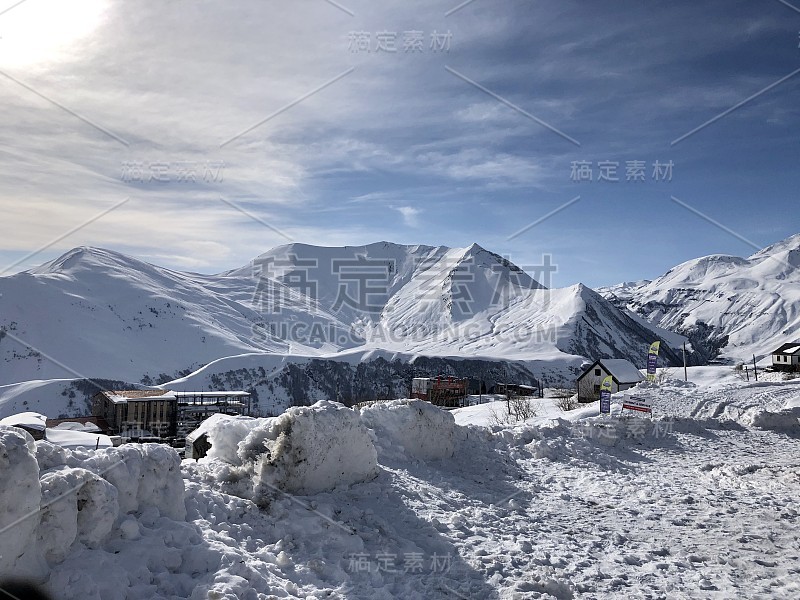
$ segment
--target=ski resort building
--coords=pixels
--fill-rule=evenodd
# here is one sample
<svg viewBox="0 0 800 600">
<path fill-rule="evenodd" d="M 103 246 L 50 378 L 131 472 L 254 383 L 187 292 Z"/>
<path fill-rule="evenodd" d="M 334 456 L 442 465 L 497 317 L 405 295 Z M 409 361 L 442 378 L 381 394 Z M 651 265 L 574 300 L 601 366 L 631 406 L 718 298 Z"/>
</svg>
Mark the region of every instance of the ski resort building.
<svg viewBox="0 0 800 600">
<path fill-rule="evenodd" d="M 633 363 L 625 359 L 599 359 L 593 363 L 578 377 L 577 384 L 579 402 L 592 402 L 600 399 L 600 387 L 603 380 L 608 376 L 612 376 L 612 394 L 631 388 L 645 379 Z"/>
<path fill-rule="evenodd" d="M 412 379 L 411 397 L 427 401 L 435 405 L 445 408 L 456 408 L 460 407 L 467 395 L 469 380 L 446 376 L 439 376 L 430 378 L 426 377 L 422 378 L 416 378 Z"/>
<path fill-rule="evenodd" d="M 772 366 L 775 370 L 792 371 L 800 371 L 800 342 L 793 342 L 784 344 L 776 350 L 772 352 Z"/>
<path fill-rule="evenodd" d="M 92 400 L 92 414 L 103 419 L 107 422 L 110 432 L 128 437 L 148 437 L 167 438 L 181 436 L 197 427 L 204 419 L 213 414 L 250 415 L 250 393 L 243 391 L 206 391 L 202 392 L 158 390 L 134 390 L 114 391 L 104 390 L 96 394 Z"/>
</svg>

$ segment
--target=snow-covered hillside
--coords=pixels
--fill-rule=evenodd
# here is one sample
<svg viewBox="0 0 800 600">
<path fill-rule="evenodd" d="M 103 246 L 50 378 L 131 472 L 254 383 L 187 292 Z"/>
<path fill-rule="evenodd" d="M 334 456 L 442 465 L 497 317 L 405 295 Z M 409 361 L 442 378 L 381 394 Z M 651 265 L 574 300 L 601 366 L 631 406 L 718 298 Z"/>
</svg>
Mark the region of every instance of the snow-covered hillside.
<svg viewBox="0 0 800 600">
<path fill-rule="evenodd" d="M 475 245 L 463 249 L 423 246 L 404 246 L 383 242 L 360 247 L 326 248 L 297 244 L 276 248 L 239 269 L 213 276 L 169 271 L 106 249 L 78 248 L 36 269 L 0 279 L 0 384 L 77 376 L 154 384 L 184 376 L 213 361 L 245 354 L 334 357 L 357 348 L 438 356 L 503 358 L 559 362 L 565 365 L 600 356 L 628 357 L 641 365 L 647 345 L 655 339 L 669 340 L 669 335 L 621 311 L 585 286 L 548 290 L 512 263 Z M 668 343 L 663 352 L 667 360 L 677 360 Z"/>
<path fill-rule="evenodd" d="M 682 263 L 655 280 L 614 286 L 599 290 L 605 297 L 629 309 L 655 325 L 683 334 L 691 339 L 695 350 L 712 359 L 718 350 L 721 357 L 733 360 L 747 360 L 755 353 L 760 359 L 783 343 L 800 339 L 800 233 L 770 246 L 747 258 L 724 255 L 711 255 Z"/>
</svg>

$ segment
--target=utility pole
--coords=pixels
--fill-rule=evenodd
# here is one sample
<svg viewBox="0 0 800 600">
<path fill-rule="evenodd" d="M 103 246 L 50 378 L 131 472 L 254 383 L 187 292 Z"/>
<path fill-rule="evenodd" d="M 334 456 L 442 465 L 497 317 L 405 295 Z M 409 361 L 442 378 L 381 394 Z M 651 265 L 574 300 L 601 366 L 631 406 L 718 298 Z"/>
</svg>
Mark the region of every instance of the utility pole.
<svg viewBox="0 0 800 600">
<path fill-rule="evenodd" d="M 685 381 L 688 381 L 688 375 L 686 359 L 686 342 L 684 342 L 683 345 L 683 359 L 684 369 Z"/>
<path fill-rule="evenodd" d="M 756 358 L 754 354 L 753 355 L 754 375 L 756 381 L 758 381 L 757 367 L 756 362 Z"/>
</svg>

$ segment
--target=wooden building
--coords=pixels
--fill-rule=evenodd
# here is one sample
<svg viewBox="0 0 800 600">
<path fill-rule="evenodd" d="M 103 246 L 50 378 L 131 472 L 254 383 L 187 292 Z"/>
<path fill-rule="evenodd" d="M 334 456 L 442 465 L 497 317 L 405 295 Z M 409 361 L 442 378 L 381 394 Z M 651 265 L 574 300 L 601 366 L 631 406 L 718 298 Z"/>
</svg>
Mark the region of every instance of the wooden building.
<svg viewBox="0 0 800 600">
<path fill-rule="evenodd" d="M 600 399 L 600 385 L 607 376 L 612 376 L 612 394 L 631 388 L 645 379 L 639 370 L 629 361 L 625 359 L 599 359 L 588 366 L 578 378 L 577 385 L 579 402 L 593 402 Z"/>
<path fill-rule="evenodd" d="M 800 342 L 792 342 L 784 344 L 772 352 L 772 366 L 774 370 L 789 371 L 800 371 Z"/>
</svg>

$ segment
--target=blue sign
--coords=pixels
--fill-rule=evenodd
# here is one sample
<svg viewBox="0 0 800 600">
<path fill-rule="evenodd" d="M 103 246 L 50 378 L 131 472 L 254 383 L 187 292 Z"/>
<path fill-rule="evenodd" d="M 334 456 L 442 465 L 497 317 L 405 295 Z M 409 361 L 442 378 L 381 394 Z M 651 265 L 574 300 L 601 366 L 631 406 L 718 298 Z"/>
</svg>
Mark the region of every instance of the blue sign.
<svg viewBox="0 0 800 600">
<path fill-rule="evenodd" d="M 600 414 L 610 414 L 611 392 L 603 390 L 605 391 L 601 391 L 600 398 Z"/>
<path fill-rule="evenodd" d="M 647 361 L 647 370 L 648 374 L 653 375 L 656 373 L 658 357 L 658 355 L 650 354 L 649 353 Z"/>
</svg>

